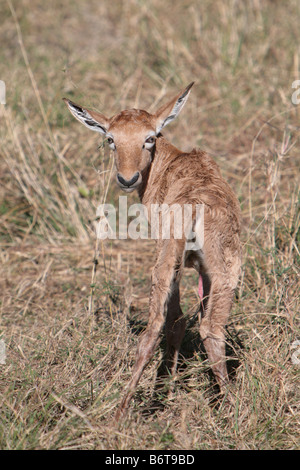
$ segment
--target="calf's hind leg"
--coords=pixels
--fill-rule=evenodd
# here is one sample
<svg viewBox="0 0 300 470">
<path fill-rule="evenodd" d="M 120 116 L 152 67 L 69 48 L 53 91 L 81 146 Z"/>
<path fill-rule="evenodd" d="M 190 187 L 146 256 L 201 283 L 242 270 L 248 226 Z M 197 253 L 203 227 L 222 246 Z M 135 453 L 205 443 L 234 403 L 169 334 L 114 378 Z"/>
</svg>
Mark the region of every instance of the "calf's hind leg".
<svg viewBox="0 0 300 470">
<path fill-rule="evenodd" d="M 131 399 L 136 389 L 141 376 L 146 366 L 153 356 L 156 348 L 160 341 L 160 336 L 165 320 L 165 306 L 175 274 L 175 269 L 178 265 L 177 247 L 174 240 L 166 240 L 159 253 L 152 275 L 152 283 L 149 307 L 149 320 L 145 331 L 142 335 L 138 345 L 136 359 L 131 378 L 124 396 L 116 415 L 116 420 L 119 420 L 122 415 L 124 415 Z"/>
<path fill-rule="evenodd" d="M 170 372 L 173 376 L 176 372 L 179 352 L 182 341 L 185 333 L 186 321 L 183 316 L 183 313 L 180 306 L 179 281 L 174 281 L 167 308 L 166 329 L 166 339 L 167 343 L 166 360 L 166 364 L 167 372 Z"/>
<path fill-rule="evenodd" d="M 212 281 L 211 286 L 210 295 L 205 312 L 200 325 L 200 335 L 203 341 L 211 367 L 221 390 L 228 381 L 228 376 L 226 364 L 225 341 L 225 336 L 224 331 L 231 309 L 234 292 L 232 288 L 221 286 L 219 286 L 217 282 Z"/>
</svg>

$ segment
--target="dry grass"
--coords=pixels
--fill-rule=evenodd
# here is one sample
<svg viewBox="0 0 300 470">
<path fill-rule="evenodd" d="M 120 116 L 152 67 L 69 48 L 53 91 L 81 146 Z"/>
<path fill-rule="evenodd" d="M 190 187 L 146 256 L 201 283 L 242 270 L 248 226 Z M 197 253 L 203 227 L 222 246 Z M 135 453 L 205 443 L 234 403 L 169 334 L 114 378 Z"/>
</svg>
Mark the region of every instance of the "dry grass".
<svg viewBox="0 0 300 470">
<path fill-rule="evenodd" d="M 6 362 L 0 366 L 0 447 L 6 449 L 294 449 L 299 447 L 299 368 L 291 359 L 293 342 L 299 338 L 299 107 L 291 105 L 292 81 L 300 78 L 299 2 L 259 1 L 234 2 L 184 0 L 180 2 L 163 1 L 51 1 L 1 1 L 0 76 L 7 86 L 6 106 L 0 106 L 1 203 L 1 275 L 0 334 L 6 345 Z M 243 216 L 244 267 L 227 334 L 234 403 L 216 402 L 205 355 L 202 351 L 195 317 L 197 306 L 197 276 L 188 272 L 183 284 L 182 304 L 189 321 L 173 398 L 168 401 L 163 394 L 157 396 L 158 410 L 148 414 L 162 353 L 160 349 L 143 377 L 126 421 L 117 428 L 112 419 L 133 363 L 138 336 L 145 325 L 154 245 L 149 241 L 108 241 L 99 246 L 97 273 L 92 280 L 95 251 L 94 222 L 97 205 L 104 200 L 115 202 L 119 193 L 111 177 L 112 161 L 99 138 L 71 119 L 61 99 L 64 95 L 111 115 L 124 107 L 153 108 L 193 79 L 197 81 L 189 102 L 180 118 L 164 132 L 182 150 L 197 145 L 213 154 L 223 173 L 240 198 Z"/>
</svg>

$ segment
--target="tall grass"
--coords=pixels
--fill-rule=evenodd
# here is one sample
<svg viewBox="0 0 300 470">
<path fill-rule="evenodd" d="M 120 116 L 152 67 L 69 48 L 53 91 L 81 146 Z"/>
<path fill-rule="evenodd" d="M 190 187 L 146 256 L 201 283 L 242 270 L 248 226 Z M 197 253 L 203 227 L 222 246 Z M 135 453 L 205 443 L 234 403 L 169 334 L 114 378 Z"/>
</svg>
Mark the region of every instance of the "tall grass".
<svg viewBox="0 0 300 470">
<path fill-rule="evenodd" d="M 0 213 L 1 263 L 0 338 L 6 345 L 6 364 L 0 364 L 0 444 L 3 449 L 289 449 L 299 448 L 299 366 L 295 360 L 299 335 L 299 108 L 291 103 L 292 82 L 299 78 L 299 1 L 281 2 L 184 0 L 180 2 L 138 1 L 42 2 L 38 0 L 9 1 L 0 3 L 0 79 L 6 81 L 6 105 L 0 105 L 0 154 L 1 158 Z M 165 131 L 165 135 L 183 150 L 197 145 L 212 154 L 240 200 L 243 218 L 244 265 L 237 297 L 227 329 L 228 353 L 233 401 L 216 402 L 206 357 L 200 342 L 195 315 L 198 303 L 196 276 L 187 270 L 182 287 L 182 304 L 189 326 L 183 346 L 173 397 L 169 399 L 156 390 L 156 373 L 162 358 L 164 342 L 143 377 L 126 421 L 118 428 L 111 419 L 131 372 L 138 337 L 147 322 L 147 306 L 154 247 L 152 241 L 119 240 L 97 244 L 94 227 L 97 206 L 102 202 L 116 202 L 118 195 L 112 171 L 113 160 L 98 134 L 90 133 L 70 117 L 61 99 L 63 95 L 110 115 L 125 107 L 139 107 L 152 110 L 193 79 L 197 83 L 181 117 Z M 138 200 L 134 193 L 129 202 Z"/>
</svg>

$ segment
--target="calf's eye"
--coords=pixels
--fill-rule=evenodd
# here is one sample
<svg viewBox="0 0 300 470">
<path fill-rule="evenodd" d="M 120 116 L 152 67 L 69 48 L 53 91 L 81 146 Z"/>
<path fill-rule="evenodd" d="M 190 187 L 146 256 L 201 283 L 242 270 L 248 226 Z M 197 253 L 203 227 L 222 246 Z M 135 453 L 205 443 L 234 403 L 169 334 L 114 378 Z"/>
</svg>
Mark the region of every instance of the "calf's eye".
<svg viewBox="0 0 300 470">
<path fill-rule="evenodd" d="M 114 150 L 115 148 L 115 146 L 113 138 L 109 137 L 107 138 L 107 142 L 110 148 Z"/>
<path fill-rule="evenodd" d="M 143 148 L 150 149 L 152 148 L 155 142 L 155 137 L 151 136 L 149 137 L 145 140 L 144 146 L 143 144 Z"/>
</svg>

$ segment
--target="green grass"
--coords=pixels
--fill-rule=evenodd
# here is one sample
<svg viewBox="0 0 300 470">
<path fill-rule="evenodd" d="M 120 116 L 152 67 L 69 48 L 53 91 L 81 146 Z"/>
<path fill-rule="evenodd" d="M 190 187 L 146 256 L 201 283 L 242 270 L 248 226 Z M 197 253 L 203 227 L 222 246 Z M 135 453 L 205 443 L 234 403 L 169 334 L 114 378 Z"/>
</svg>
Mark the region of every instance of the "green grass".
<svg viewBox="0 0 300 470">
<path fill-rule="evenodd" d="M 6 345 L 6 363 L 0 365 L 0 449 L 299 449 L 299 365 L 292 363 L 293 342 L 299 339 L 299 267 L 300 263 L 299 130 L 300 108 L 291 104 L 292 82 L 300 78 L 299 33 L 300 6 L 297 0 L 288 2 L 180 1 L 74 1 L 45 3 L 25 0 L 20 4 L 14 1 L 1 2 L 0 77 L 7 84 L 6 106 L 0 105 L 0 258 L 0 334 Z M 155 397 L 156 374 L 163 356 L 164 340 L 143 376 L 125 422 L 116 427 L 113 417 L 131 373 L 138 337 L 146 326 L 151 269 L 155 247 L 151 241 L 117 240 L 95 245 L 94 224 L 97 206 L 104 201 L 117 204 L 119 192 L 114 182 L 111 157 L 98 134 L 89 132 L 71 117 L 61 99 L 65 96 L 109 115 L 133 106 L 152 110 L 193 80 L 197 81 L 182 115 L 164 131 L 167 138 L 185 151 L 197 145 L 212 154 L 241 202 L 243 221 L 243 270 L 227 332 L 232 401 L 216 401 L 209 367 L 200 340 L 195 313 L 198 305 L 196 275 L 187 271 L 181 288 L 182 306 L 189 325 L 181 350 L 181 360 L 172 398 L 160 393 L 157 411 L 149 413 Z M 127 203 L 137 202 L 137 194 L 132 194 Z"/>
</svg>

